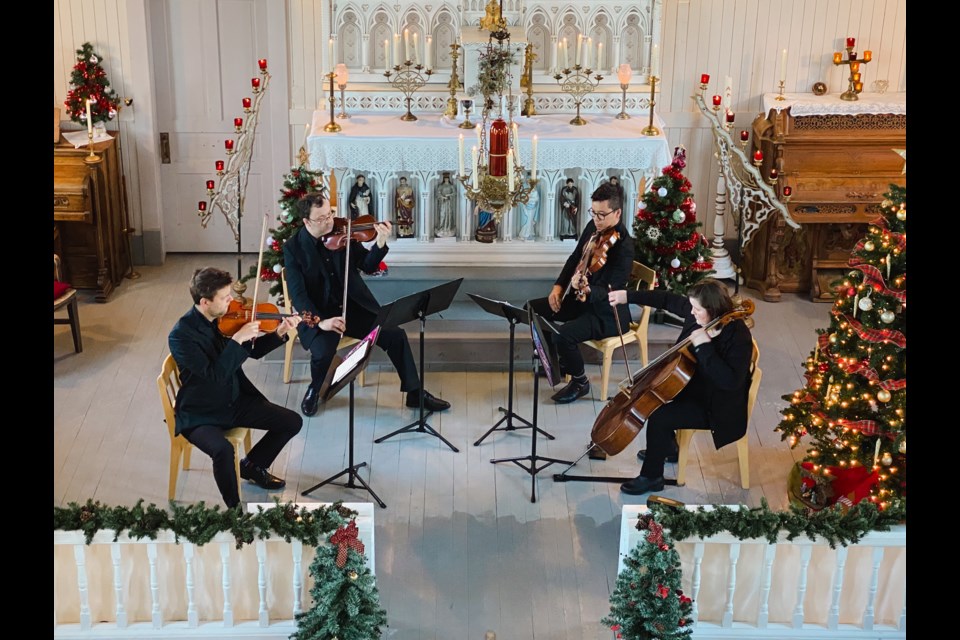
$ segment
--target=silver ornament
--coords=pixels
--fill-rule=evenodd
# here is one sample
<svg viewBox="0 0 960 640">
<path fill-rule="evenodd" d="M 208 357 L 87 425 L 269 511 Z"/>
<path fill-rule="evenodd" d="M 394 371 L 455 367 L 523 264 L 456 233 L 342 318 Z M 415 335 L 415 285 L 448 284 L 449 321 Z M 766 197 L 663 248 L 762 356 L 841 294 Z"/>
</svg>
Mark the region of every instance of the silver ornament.
<svg viewBox="0 0 960 640">
<path fill-rule="evenodd" d="M 902 209 L 897 211 L 896 215 L 897 219 L 901 221 L 905 221 L 906 217 L 906 210 Z"/>
<path fill-rule="evenodd" d="M 892 455 L 888 452 L 884 452 L 880 460 L 882 465 L 887 466 L 891 466 L 893 462 Z"/>
<path fill-rule="evenodd" d="M 872 309 L 873 305 L 872 300 L 868 297 L 864 297 L 859 301 L 858 305 L 860 309 L 864 311 L 868 311 Z"/>
<path fill-rule="evenodd" d="M 863 246 L 864 250 L 870 252 L 874 251 L 875 247 L 874 243 L 871 241 L 866 241 Z"/>
<path fill-rule="evenodd" d="M 681 210 L 677 209 L 672 213 L 672 218 L 675 223 L 682 223 L 685 219 L 685 214 Z"/>
<path fill-rule="evenodd" d="M 893 323 L 896 317 L 893 311 L 888 309 L 881 312 L 880 317 L 881 321 L 887 324 Z"/>
<path fill-rule="evenodd" d="M 906 454 L 906 443 L 905 439 L 903 440 L 902 440 L 898 447 L 899 454 L 900 453 L 904 455 Z"/>
<path fill-rule="evenodd" d="M 678 268 L 682 265 L 679 259 L 675 257 L 671 260 L 670 264 L 672 268 Z"/>
</svg>

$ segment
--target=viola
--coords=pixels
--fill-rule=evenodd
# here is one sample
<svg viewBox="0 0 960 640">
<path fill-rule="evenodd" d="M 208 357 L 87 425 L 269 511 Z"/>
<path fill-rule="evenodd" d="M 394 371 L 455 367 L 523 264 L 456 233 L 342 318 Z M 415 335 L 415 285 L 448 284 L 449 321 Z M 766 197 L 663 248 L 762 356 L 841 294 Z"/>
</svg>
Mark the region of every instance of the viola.
<svg viewBox="0 0 960 640">
<path fill-rule="evenodd" d="M 580 261 L 562 297 L 561 302 L 568 295 L 570 291 L 574 291 L 577 300 L 585 303 L 587 295 L 588 276 L 597 272 L 607 263 L 609 250 L 620 240 L 620 232 L 613 227 L 602 232 L 596 231 L 585 247 Z"/>
<path fill-rule="evenodd" d="M 259 329 L 265 334 L 276 330 L 284 318 L 296 315 L 281 313 L 276 305 L 264 302 L 256 304 L 254 308 L 250 303 L 244 304 L 237 300 L 233 300 L 229 303 L 227 312 L 218 319 L 218 329 L 224 337 L 232 337 L 246 324 L 254 320 L 260 321 Z M 301 314 L 301 321 L 311 327 L 315 326 L 321 320 L 309 312 Z"/>
<path fill-rule="evenodd" d="M 372 215 L 364 215 L 352 220 L 344 218 L 335 217 L 332 230 L 320 238 L 328 250 L 337 251 L 344 249 L 348 244 L 349 240 L 356 240 L 362 242 L 368 242 L 376 238 L 377 232 L 374 225 L 378 223 Z M 349 227 L 349 239 L 347 236 Z"/>
<path fill-rule="evenodd" d="M 661 406 L 672 401 L 689 382 L 696 370 L 696 359 L 691 349 L 691 341 L 689 337 L 675 345 L 630 379 L 629 384 L 622 384 L 620 392 L 608 401 L 597 417 L 591 433 L 591 441 L 609 455 L 616 455 L 626 448 L 640 432 L 652 413 Z M 752 300 L 744 299 L 740 307 L 708 323 L 704 328 L 708 330 L 717 326 L 723 326 L 735 320 L 748 317 L 754 312 L 755 306 Z"/>
</svg>

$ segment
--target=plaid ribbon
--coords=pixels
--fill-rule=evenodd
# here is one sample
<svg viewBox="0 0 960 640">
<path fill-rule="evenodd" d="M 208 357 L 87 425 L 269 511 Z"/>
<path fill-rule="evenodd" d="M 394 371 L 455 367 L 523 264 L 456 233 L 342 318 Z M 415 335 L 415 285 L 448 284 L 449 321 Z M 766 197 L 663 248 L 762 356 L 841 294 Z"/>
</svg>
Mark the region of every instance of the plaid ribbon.
<svg viewBox="0 0 960 640">
<path fill-rule="evenodd" d="M 837 419 L 836 423 L 841 426 L 853 430 L 859 431 L 862 435 L 869 436 L 883 435 L 891 440 L 895 440 L 896 436 L 893 432 L 881 433 L 877 422 L 872 420 L 864 420 L 850 421 L 842 419 Z"/>
<path fill-rule="evenodd" d="M 906 348 L 906 340 L 904 334 L 896 330 L 876 329 L 866 328 L 858 321 L 846 314 L 834 311 L 835 315 L 844 321 L 848 322 L 861 339 L 874 343 L 887 342 L 892 343 L 901 348 Z"/>
<path fill-rule="evenodd" d="M 869 380 L 877 380 L 880 387 L 889 391 L 898 390 L 902 389 L 906 387 L 906 379 L 895 379 L 881 380 L 879 375 L 875 369 L 861 363 L 845 366 L 846 370 L 851 373 L 859 373 Z M 829 350 L 829 337 L 825 334 L 818 335 L 818 346 L 824 357 L 833 357 Z M 804 374 L 807 379 L 809 386 L 814 375 L 808 372 Z M 803 401 L 808 400 L 805 397 Z"/>
<path fill-rule="evenodd" d="M 364 545 L 358 538 L 358 527 L 353 519 L 348 524 L 339 528 L 330 538 L 330 542 L 338 547 L 336 559 L 336 564 L 340 569 L 345 566 L 348 554 L 348 550 L 352 549 L 362 554 L 364 551 Z"/>
<path fill-rule="evenodd" d="M 896 290 L 888 288 L 884 279 L 879 269 L 872 265 L 863 263 L 857 259 L 851 259 L 849 264 L 864 273 L 864 283 L 872 288 L 877 292 L 894 298 L 902 302 L 906 302 L 906 294 L 905 290 Z"/>
<path fill-rule="evenodd" d="M 888 238 L 895 243 L 895 246 L 902 251 L 906 249 L 906 241 L 905 234 L 890 231 L 885 217 L 882 217 L 870 223 L 875 225 L 888 234 Z"/>
</svg>

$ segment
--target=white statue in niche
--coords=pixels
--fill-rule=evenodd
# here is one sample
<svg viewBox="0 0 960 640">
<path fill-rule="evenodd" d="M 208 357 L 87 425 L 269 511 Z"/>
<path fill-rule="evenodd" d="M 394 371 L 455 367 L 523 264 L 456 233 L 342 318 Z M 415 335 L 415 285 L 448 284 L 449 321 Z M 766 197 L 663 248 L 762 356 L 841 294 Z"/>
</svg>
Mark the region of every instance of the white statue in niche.
<svg viewBox="0 0 960 640">
<path fill-rule="evenodd" d="M 520 206 L 520 229 L 518 233 L 518 238 L 523 241 L 532 240 L 536 237 L 540 214 L 540 201 L 538 188 L 535 186 L 531 189 L 528 201 Z M 529 170 L 527 173 L 527 180 L 529 181 L 531 177 Z"/>
<path fill-rule="evenodd" d="M 437 214 L 436 231 L 436 237 L 442 238 L 447 237 L 452 237 L 456 235 L 456 224 L 455 220 L 456 202 L 456 187 L 450 182 L 450 173 L 443 173 L 442 182 L 436 187 L 436 210 Z"/>
</svg>

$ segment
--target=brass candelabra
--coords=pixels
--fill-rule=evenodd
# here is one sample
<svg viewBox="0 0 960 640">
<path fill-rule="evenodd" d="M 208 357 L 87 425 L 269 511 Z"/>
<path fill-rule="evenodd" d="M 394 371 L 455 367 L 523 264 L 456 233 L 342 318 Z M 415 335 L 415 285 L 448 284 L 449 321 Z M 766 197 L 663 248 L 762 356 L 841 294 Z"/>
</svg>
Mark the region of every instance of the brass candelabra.
<svg viewBox="0 0 960 640">
<path fill-rule="evenodd" d="M 385 71 L 383 75 L 387 78 L 393 88 L 404 94 L 406 103 L 407 112 L 400 119 L 404 121 L 415 121 L 419 119 L 411 112 L 412 97 L 416 91 L 423 87 L 434 70 L 425 68 L 422 64 L 407 60 L 401 65 L 393 65 L 393 71 Z"/>
<path fill-rule="evenodd" d="M 648 77 L 651 89 L 650 94 L 649 123 L 647 127 L 642 130 L 642 134 L 646 136 L 655 136 L 661 133 L 659 129 L 653 125 L 654 120 L 656 85 L 659 79 L 656 75 L 651 75 Z"/>
<path fill-rule="evenodd" d="M 580 111 L 583 98 L 596 89 L 603 76 L 599 74 L 593 75 L 591 69 L 583 67 L 579 64 L 575 64 L 572 68 L 566 68 L 554 75 L 554 79 L 558 82 L 562 91 L 571 95 L 575 99 L 576 117 L 569 122 L 573 125 L 580 126 L 587 124 L 586 120 L 581 117 Z"/>
<path fill-rule="evenodd" d="M 450 96 L 447 100 L 447 105 L 443 115 L 453 120 L 458 114 L 458 100 L 456 95 L 461 86 L 459 81 L 458 70 L 459 45 L 456 43 L 449 44 L 451 51 L 451 76 L 447 86 L 449 90 Z"/>
<path fill-rule="evenodd" d="M 342 128 L 335 120 L 335 101 L 334 84 L 336 75 L 334 71 L 330 71 L 326 76 L 329 81 L 329 98 L 328 98 L 330 113 L 330 120 L 324 127 L 324 132 L 338 132 L 342 130 Z"/>
<path fill-rule="evenodd" d="M 858 58 L 857 54 L 854 50 L 855 42 L 854 38 L 847 38 L 846 50 L 847 54 L 845 59 L 842 53 L 835 52 L 833 58 L 833 63 L 835 66 L 842 65 L 849 65 L 850 73 L 848 80 L 848 89 L 840 95 L 841 99 L 847 101 L 858 101 L 858 95 L 863 89 L 863 83 L 861 79 L 860 65 L 869 63 L 872 59 L 872 51 L 868 50 L 863 52 L 863 58 Z"/>
<path fill-rule="evenodd" d="M 621 109 L 620 113 L 614 118 L 622 120 L 630 119 L 630 115 L 626 113 L 625 109 L 626 97 L 626 93 L 630 84 L 622 83 L 620 85 L 622 92 Z"/>
</svg>

